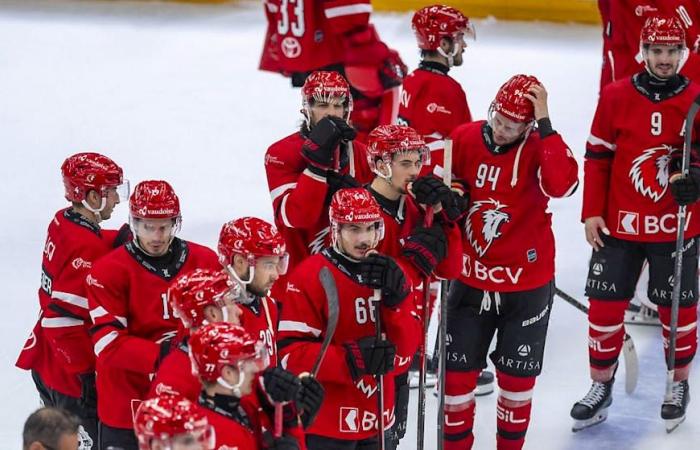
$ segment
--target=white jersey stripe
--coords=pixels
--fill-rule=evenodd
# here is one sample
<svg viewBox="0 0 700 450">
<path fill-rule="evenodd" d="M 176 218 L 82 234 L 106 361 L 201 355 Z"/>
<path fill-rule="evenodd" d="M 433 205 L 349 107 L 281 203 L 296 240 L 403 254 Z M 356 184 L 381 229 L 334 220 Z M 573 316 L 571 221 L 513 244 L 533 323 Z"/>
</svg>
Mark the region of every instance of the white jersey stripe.
<svg viewBox="0 0 700 450">
<path fill-rule="evenodd" d="M 280 186 L 270 191 L 270 193 L 273 203 L 280 195 L 284 194 L 287 190 L 296 188 L 297 184 L 296 182 L 291 182 L 293 183 L 288 183 Z"/>
<path fill-rule="evenodd" d="M 88 302 L 87 298 L 73 294 L 65 292 L 57 291 L 53 291 L 51 297 L 58 300 L 77 306 L 84 309 L 88 309 Z"/>
<path fill-rule="evenodd" d="M 475 395 L 473 391 L 471 393 L 453 396 L 445 395 L 445 405 L 449 405 L 453 406 L 466 404 L 471 402 L 475 400 Z"/>
<path fill-rule="evenodd" d="M 589 325 L 593 330 L 604 333 L 613 332 L 618 330 L 622 328 L 623 324 L 622 323 L 617 325 L 607 326 L 602 326 L 591 323 L 589 323 Z"/>
<path fill-rule="evenodd" d="M 42 318 L 41 322 L 42 328 L 58 328 L 78 326 L 82 326 L 84 323 L 84 321 L 79 319 L 64 317 L 59 317 L 57 318 Z"/>
<path fill-rule="evenodd" d="M 616 147 L 617 146 L 604 140 L 592 134 L 588 138 L 587 142 L 592 145 L 601 145 L 612 151 L 615 151 Z"/>
<path fill-rule="evenodd" d="M 502 389 L 499 390 L 499 395 L 505 399 L 518 402 L 528 401 L 532 399 L 533 395 L 533 388 L 527 391 L 519 392 L 515 392 L 509 391 Z"/>
<path fill-rule="evenodd" d="M 293 321 L 280 321 L 278 327 L 278 332 L 289 331 L 294 332 L 309 333 L 316 337 L 320 336 L 322 330 L 314 328 L 303 322 Z"/>
<path fill-rule="evenodd" d="M 97 356 L 112 342 L 118 337 L 118 331 L 112 331 L 101 338 L 95 343 L 94 347 L 95 355 Z"/>
<path fill-rule="evenodd" d="M 357 4 L 353 5 L 340 6 L 326 9 L 325 14 L 326 18 L 330 19 L 338 17 L 359 14 L 367 14 L 371 13 L 373 9 L 370 4 Z"/>
</svg>

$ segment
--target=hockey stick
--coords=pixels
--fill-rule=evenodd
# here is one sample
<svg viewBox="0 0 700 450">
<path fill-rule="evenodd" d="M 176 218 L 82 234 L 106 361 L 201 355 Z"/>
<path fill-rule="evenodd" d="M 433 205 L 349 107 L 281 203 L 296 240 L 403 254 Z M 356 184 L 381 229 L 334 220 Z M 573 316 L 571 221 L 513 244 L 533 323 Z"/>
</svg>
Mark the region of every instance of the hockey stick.
<svg viewBox="0 0 700 450">
<path fill-rule="evenodd" d="M 321 364 L 336 330 L 339 313 L 339 302 L 337 288 L 334 278 L 330 271 L 327 267 L 322 267 L 319 273 L 319 279 L 326 296 L 328 312 L 326 330 L 320 351 L 312 368 L 311 375 L 314 379 L 317 375 Z"/>
<path fill-rule="evenodd" d="M 622 351 L 624 356 L 625 370 L 625 389 L 627 394 L 632 394 L 636 388 L 639 374 L 639 367 L 638 358 L 632 337 L 625 332 L 623 340 Z M 581 302 L 558 288 L 555 288 L 555 294 L 573 306 L 588 315 L 589 308 L 582 303 Z"/>
<path fill-rule="evenodd" d="M 686 205 L 680 205 L 678 212 L 677 233 L 675 251 L 675 260 L 673 280 L 673 287 L 671 301 L 671 314 L 669 328 L 669 350 L 667 362 L 667 375 L 664 402 L 671 403 L 673 398 L 672 391 L 675 373 L 675 359 L 677 335 L 679 307 L 681 290 L 682 278 L 683 247 L 685 234 L 686 216 Z M 700 109 L 700 95 L 694 99 L 689 109 L 685 122 L 684 133 L 685 131 L 681 173 L 682 178 L 689 176 L 689 169 L 691 150 L 692 132 L 695 119 L 697 114 Z M 671 429 L 667 429 L 667 432 L 672 432 L 675 427 Z"/>
<path fill-rule="evenodd" d="M 447 328 L 447 300 L 448 280 L 442 280 L 440 286 L 440 308 L 438 337 L 439 343 L 439 367 L 438 371 L 439 379 L 439 402 L 437 418 L 437 430 L 438 450 L 444 450 L 444 427 L 445 417 L 444 413 L 445 395 L 446 346 Z M 446 138 L 445 141 L 443 163 L 444 168 L 443 177 L 444 184 L 450 187 L 452 182 L 452 142 L 451 138 Z"/>
<path fill-rule="evenodd" d="M 419 384 L 417 444 L 417 450 L 424 450 L 425 423 L 426 372 L 427 371 L 426 360 L 426 344 L 428 339 L 429 319 L 430 287 L 431 275 L 426 275 L 423 280 L 422 316 L 423 334 L 418 351 L 419 353 Z M 427 205 L 424 220 L 424 226 L 428 227 L 432 226 L 433 218 L 433 210 L 432 205 Z"/>
<path fill-rule="evenodd" d="M 384 422 L 383 412 L 384 410 L 384 375 L 376 375 L 377 391 L 378 424 L 379 450 L 384 450 L 386 445 L 385 441 Z M 383 340 L 383 334 L 382 330 L 380 309 L 381 303 L 381 289 L 375 289 L 373 298 L 374 304 L 375 322 L 376 340 Z"/>
</svg>

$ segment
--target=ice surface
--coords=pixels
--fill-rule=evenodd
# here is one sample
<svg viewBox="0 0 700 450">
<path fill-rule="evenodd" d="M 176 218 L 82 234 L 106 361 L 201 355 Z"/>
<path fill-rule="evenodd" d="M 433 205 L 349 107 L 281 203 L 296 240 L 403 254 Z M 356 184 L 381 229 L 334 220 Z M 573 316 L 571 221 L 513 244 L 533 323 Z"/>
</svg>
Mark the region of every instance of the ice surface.
<svg viewBox="0 0 700 450">
<path fill-rule="evenodd" d="M 23 420 L 39 404 L 29 374 L 14 368 L 14 360 L 36 318 L 40 262 L 46 227 L 53 212 L 64 205 L 58 167 L 69 153 L 92 150 L 108 154 L 123 166 L 132 183 L 151 178 L 169 179 L 181 197 L 184 217 L 182 236 L 213 246 L 221 223 L 244 214 L 272 217 L 263 167 L 263 154 L 269 144 L 293 131 L 299 122 L 300 96 L 282 76 L 256 71 L 264 30 L 261 4 L 202 6 L 149 2 L 107 2 L 11 0 L 0 3 L 0 132 L 3 163 L 0 167 L 3 221 L 0 231 L 0 267 L 8 322 L 1 328 L 0 442 L 18 449 Z M 634 396 L 625 395 L 622 382 L 614 388 L 615 399 L 607 423 L 574 435 L 570 430 L 569 409 L 588 389 L 585 315 L 557 299 L 550 326 L 544 369 L 536 387 L 533 414 L 526 449 L 690 449 L 700 442 L 700 414 L 692 402 L 686 423 L 671 435 L 666 435 L 659 414 L 664 388 L 664 366 L 658 328 L 630 327 L 641 361 L 640 385 Z M 552 124 L 564 137 L 580 160 L 597 99 L 600 56 L 600 31 L 597 27 L 477 20 L 477 41 L 465 52 L 465 65 L 451 72 L 465 87 L 473 115 L 482 119 L 498 87 L 514 73 L 533 73 L 548 87 Z M 551 203 L 558 246 L 558 285 L 581 299 L 589 251 L 579 221 L 581 188 L 573 198 Z M 397 48 L 410 68 L 416 67 L 418 57 L 406 14 L 377 14 L 373 18 L 384 40 Z M 478 399 L 475 449 L 495 448 L 495 395 Z M 435 448 L 435 398 L 428 396 L 427 448 Z M 412 397 L 409 433 L 400 448 L 415 449 L 415 401 Z M 126 220 L 126 207 L 122 204 L 108 226 L 117 227 Z M 691 386 L 700 386 L 697 370 L 692 372 Z"/>
</svg>

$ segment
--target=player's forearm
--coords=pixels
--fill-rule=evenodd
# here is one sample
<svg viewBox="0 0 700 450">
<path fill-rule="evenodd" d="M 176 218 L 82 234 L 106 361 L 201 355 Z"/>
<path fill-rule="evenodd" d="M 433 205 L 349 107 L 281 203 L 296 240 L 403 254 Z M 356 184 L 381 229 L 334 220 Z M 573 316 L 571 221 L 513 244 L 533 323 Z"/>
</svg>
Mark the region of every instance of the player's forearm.
<svg viewBox="0 0 700 450">
<path fill-rule="evenodd" d="M 324 178 L 322 178 L 306 170 L 299 178 L 296 187 L 282 196 L 276 209 L 276 213 L 281 221 L 287 226 L 291 228 L 310 228 L 318 222 L 324 209 L 324 204 L 328 186 Z"/>
<path fill-rule="evenodd" d="M 156 363 L 160 353 L 160 346 L 149 340 L 132 336 L 124 335 L 120 335 L 101 349 L 97 355 L 97 359 L 106 366 L 117 369 L 126 370 L 142 374 L 149 374 L 155 372 L 156 368 Z M 95 344 L 95 349 L 97 354 L 99 344 L 104 343 L 98 339 Z M 109 339 L 109 334 L 103 336 L 104 339 Z"/>
</svg>

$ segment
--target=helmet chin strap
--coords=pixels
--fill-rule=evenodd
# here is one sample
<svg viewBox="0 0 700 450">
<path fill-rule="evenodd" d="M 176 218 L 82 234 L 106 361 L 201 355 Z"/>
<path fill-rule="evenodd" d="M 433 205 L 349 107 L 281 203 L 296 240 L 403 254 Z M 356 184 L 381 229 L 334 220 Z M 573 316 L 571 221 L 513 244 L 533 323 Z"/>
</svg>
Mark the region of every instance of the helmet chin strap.
<svg viewBox="0 0 700 450">
<path fill-rule="evenodd" d="M 253 299 L 248 289 L 248 285 L 251 283 L 254 278 L 255 270 L 254 264 L 249 264 L 250 274 L 247 280 L 244 280 L 240 278 L 231 264 L 226 265 L 225 268 L 228 274 L 238 282 L 242 288 L 243 294 L 241 299 L 243 303 L 250 303 Z"/>
<path fill-rule="evenodd" d="M 239 380 L 236 385 L 232 385 L 229 383 L 220 375 L 217 379 L 217 383 L 226 389 L 230 390 L 234 396 L 241 398 L 241 390 L 242 385 L 245 380 L 245 374 L 239 370 Z"/>
<path fill-rule="evenodd" d="M 87 210 L 93 213 L 97 221 L 97 223 L 99 223 L 103 220 L 100 213 L 103 211 L 106 206 L 107 200 L 106 196 L 102 196 L 104 197 L 101 197 L 101 204 L 99 208 L 97 209 L 91 207 L 87 201 L 87 199 L 83 199 L 81 203 Z"/>
</svg>

